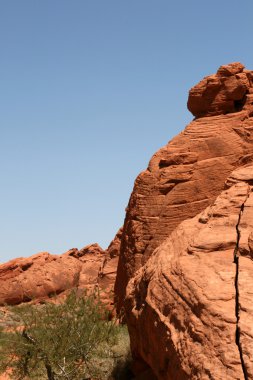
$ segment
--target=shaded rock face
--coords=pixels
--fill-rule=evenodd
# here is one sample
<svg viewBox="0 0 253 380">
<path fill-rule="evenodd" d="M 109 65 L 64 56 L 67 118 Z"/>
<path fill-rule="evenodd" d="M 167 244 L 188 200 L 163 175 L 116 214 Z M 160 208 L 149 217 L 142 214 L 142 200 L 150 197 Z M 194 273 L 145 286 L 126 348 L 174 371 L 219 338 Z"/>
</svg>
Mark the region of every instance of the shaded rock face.
<svg viewBox="0 0 253 380">
<path fill-rule="evenodd" d="M 253 379 L 253 253 L 252 249 L 253 223 L 253 165 L 236 169 L 226 181 L 226 190 L 222 191 L 215 201 L 200 214 L 181 223 L 153 253 L 147 262 L 128 283 L 125 306 L 127 322 L 130 334 L 132 351 L 136 358 L 145 362 L 152 368 L 158 379 L 168 380 L 195 379 L 203 380 L 208 379 L 218 380 Z"/>
<path fill-rule="evenodd" d="M 118 256 L 110 256 L 110 251 L 105 251 L 97 244 L 91 244 L 80 250 L 74 248 L 61 255 L 52 255 L 46 252 L 42 252 L 34 255 L 28 258 L 19 258 L 0 265 L 0 305 L 14 305 L 33 300 L 40 301 L 54 295 L 61 294 L 72 288 L 92 290 L 99 288 L 102 299 L 108 304 L 112 304 L 112 291 L 114 287 Z M 117 234 L 114 242 L 110 245 L 117 245 Z"/>
<path fill-rule="evenodd" d="M 115 287 L 115 292 L 118 311 L 122 308 L 127 284 L 138 269 L 144 265 L 152 253 L 182 221 L 193 217 L 211 204 L 223 188 L 225 180 L 235 168 L 253 161 L 253 103 L 252 84 L 251 80 L 253 72 L 245 70 L 243 65 L 236 63 L 221 67 L 214 76 L 219 83 L 219 90 L 213 98 L 210 94 L 213 86 L 207 77 L 191 90 L 189 96 L 188 107 L 198 118 L 192 122 L 178 135 L 156 153 L 151 159 L 148 168 L 137 177 L 127 209 L 122 235 L 119 262 Z M 239 99 L 239 95 L 243 97 L 243 105 L 239 111 L 231 106 L 229 113 L 225 109 L 226 97 L 228 93 Z M 212 101 L 202 104 L 206 94 Z"/>
<path fill-rule="evenodd" d="M 119 257 L 119 249 L 121 241 L 122 232 L 122 228 L 120 228 L 115 237 L 108 247 L 105 253 L 104 259 L 102 263 L 98 278 L 98 286 L 100 290 L 100 294 L 102 299 L 109 305 L 111 305 L 111 309 L 114 309 L 114 289 L 116 277 L 118 263 Z"/>
</svg>

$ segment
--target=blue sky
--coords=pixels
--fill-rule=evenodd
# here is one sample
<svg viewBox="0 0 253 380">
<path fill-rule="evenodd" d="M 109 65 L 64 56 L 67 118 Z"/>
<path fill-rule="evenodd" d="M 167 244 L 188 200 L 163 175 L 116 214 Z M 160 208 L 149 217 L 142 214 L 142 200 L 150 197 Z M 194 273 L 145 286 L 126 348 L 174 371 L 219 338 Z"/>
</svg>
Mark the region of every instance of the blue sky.
<svg viewBox="0 0 253 380">
<path fill-rule="evenodd" d="M 0 159 L 1 178 L 0 195 L 1 212 L 0 223 L 0 262 L 6 261 L 14 257 L 27 256 L 42 251 L 61 253 L 72 247 L 80 248 L 89 243 L 97 242 L 105 248 L 113 238 L 117 230 L 123 223 L 125 211 L 135 178 L 139 172 L 145 169 L 153 153 L 181 131 L 192 118 L 186 107 L 188 90 L 204 76 L 214 73 L 221 64 L 238 61 L 253 69 L 252 41 L 253 29 L 252 17 L 253 5 L 252 0 L 240 2 L 234 0 L 205 2 L 198 0 L 173 2 L 168 0 L 19 0 L 5 1 L 0 2 Z"/>
</svg>

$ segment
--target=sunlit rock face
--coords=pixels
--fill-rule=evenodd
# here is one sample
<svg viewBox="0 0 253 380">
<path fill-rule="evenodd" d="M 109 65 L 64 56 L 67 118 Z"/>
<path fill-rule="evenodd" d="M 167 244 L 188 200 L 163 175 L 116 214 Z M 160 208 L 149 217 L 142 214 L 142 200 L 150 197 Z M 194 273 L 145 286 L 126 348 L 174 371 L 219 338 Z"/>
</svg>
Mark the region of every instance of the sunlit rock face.
<svg viewBox="0 0 253 380">
<path fill-rule="evenodd" d="M 243 109 L 248 101 L 248 96 L 253 90 L 253 72 L 245 69 L 241 63 L 236 62 L 228 65 L 222 66 L 219 68 L 216 74 L 206 77 L 190 90 L 188 101 L 188 108 L 193 115 L 197 117 L 209 116 L 232 113 L 240 111 Z"/>
<path fill-rule="evenodd" d="M 124 310 L 131 337 L 132 351 L 136 361 L 136 373 L 151 367 L 158 379 L 252 379 L 252 312 L 250 290 L 252 283 L 251 260 L 253 249 L 250 215 L 247 211 L 247 220 L 239 225 L 239 218 L 242 222 L 246 216 L 241 211 L 249 210 L 251 198 L 253 151 L 253 89 L 252 84 L 253 72 L 245 69 L 239 62 L 219 67 L 216 74 L 206 77 L 189 91 L 188 107 L 195 118 L 182 132 L 154 154 L 146 170 L 137 177 L 128 205 L 121 239 L 120 254 L 115 287 L 115 298 L 118 310 Z M 244 231 L 239 245 L 239 228 Z"/>
<path fill-rule="evenodd" d="M 211 204 L 223 188 L 225 180 L 234 169 L 243 164 L 253 160 L 253 106 L 252 81 L 253 71 L 245 70 L 243 65 L 239 63 L 233 63 L 219 68 L 217 74 L 207 77 L 197 85 L 190 90 L 188 104 L 189 109 L 193 112 L 196 117 L 182 132 L 154 154 L 150 161 L 147 170 L 143 171 L 136 179 L 127 209 L 121 242 L 119 263 L 115 289 L 118 311 L 123 305 L 126 286 L 129 280 L 135 273 L 147 260 L 155 249 L 163 242 L 179 223 L 186 219 L 191 218 Z M 242 106 L 225 110 L 226 98 L 224 94 L 238 94 L 243 97 Z M 207 78 L 213 78 L 220 83 L 218 95 L 214 97 L 212 80 Z M 208 101 L 202 101 L 208 93 Z M 237 87 L 244 90 L 237 91 Z"/>
<path fill-rule="evenodd" d="M 60 295 L 72 289 L 93 291 L 99 289 L 102 300 L 108 305 L 112 306 L 113 300 L 112 294 L 115 281 L 118 258 L 117 254 L 119 250 L 117 249 L 119 242 L 120 230 L 107 250 L 103 250 L 98 244 L 91 244 L 79 250 L 76 248 L 72 249 L 61 255 L 53 255 L 47 252 L 42 252 L 27 258 L 18 258 L 0 265 L 0 305 L 16 305 L 25 302 L 33 301 L 39 302 L 53 296 Z"/>
<path fill-rule="evenodd" d="M 234 171 L 226 183 L 226 190 L 222 191 L 215 201 L 200 214 L 181 223 L 153 253 L 148 261 L 128 284 L 125 304 L 127 321 L 131 339 L 132 350 L 135 357 L 143 359 L 159 379 L 213 379 L 217 380 L 230 379 L 253 379 L 253 299 L 252 295 L 253 281 L 253 247 L 252 243 L 253 229 L 253 165 Z"/>
</svg>

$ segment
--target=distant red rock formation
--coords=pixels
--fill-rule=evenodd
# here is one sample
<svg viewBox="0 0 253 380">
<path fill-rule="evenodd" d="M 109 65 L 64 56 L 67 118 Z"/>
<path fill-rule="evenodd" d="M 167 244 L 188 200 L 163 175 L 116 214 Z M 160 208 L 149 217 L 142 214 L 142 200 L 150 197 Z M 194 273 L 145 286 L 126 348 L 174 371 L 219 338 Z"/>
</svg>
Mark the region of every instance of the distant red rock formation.
<svg viewBox="0 0 253 380">
<path fill-rule="evenodd" d="M 104 250 L 97 244 L 91 244 L 79 250 L 76 248 L 72 249 L 61 255 L 53 255 L 46 252 L 39 253 L 27 258 L 18 258 L 0 265 L 0 305 L 16 305 L 20 303 L 34 300 L 40 301 L 52 296 L 62 294 L 66 291 L 73 288 L 92 290 L 96 288 L 99 289 L 102 299 L 107 303 L 113 305 L 113 297 L 112 293 L 114 285 L 118 260 L 117 251 L 114 250 L 118 243 L 118 234 L 115 239 L 111 244 L 108 250 Z"/>
</svg>

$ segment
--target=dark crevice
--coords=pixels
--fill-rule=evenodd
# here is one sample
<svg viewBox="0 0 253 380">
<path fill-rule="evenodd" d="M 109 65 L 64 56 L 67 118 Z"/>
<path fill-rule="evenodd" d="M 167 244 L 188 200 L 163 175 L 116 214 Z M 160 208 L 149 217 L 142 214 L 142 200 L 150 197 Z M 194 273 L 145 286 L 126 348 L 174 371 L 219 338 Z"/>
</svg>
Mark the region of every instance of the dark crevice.
<svg viewBox="0 0 253 380">
<path fill-rule="evenodd" d="M 28 262 L 30 263 L 26 263 L 22 265 L 21 266 L 22 271 L 25 271 L 29 269 L 33 264 L 33 262 Z"/>
<path fill-rule="evenodd" d="M 236 331 L 235 338 L 236 344 L 238 347 L 240 358 L 242 369 L 244 376 L 244 380 L 248 380 L 248 377 L 246 367 L 244 362 L 242 348 L 240 340 L 240 328 L 239 324 L 240 316 L 239 290 L 239 259 L 240 255 L 239 251 L 240 237 L 240 230 L 239 228 L 241 219 L 244 209 L 244 205 L 247 199 L 246 199 L 242 205 L 241 206 L 239 214 L 238 221 L 236 227 L 237 239 L 235 248 L 234 253 L 234 262 L 236 266 L 235 283 L 235 302 L 236 324 Z"/>
<path fill-rule="evenodd" d="M 25 295 L 24 294 L 22 302 L 25 303 L 32 301 L 33 298 L 31 296 Z"/>
<path fill-rule="evenodd" d="M 246 102 L 246 94 L 245 94 L 242 99 L 238 100 L 235 100 L 234 102 L 234 106 L 235 112 L 238 112 L 242 110 Z"/>
</svg>

